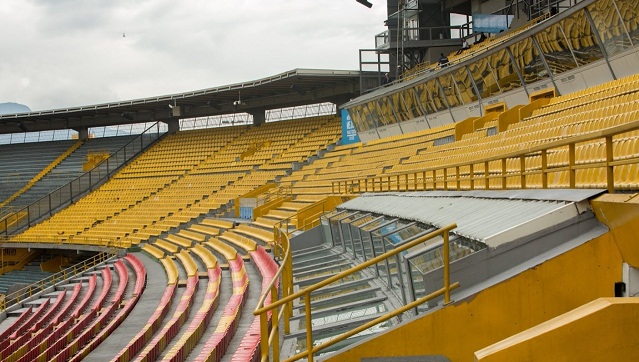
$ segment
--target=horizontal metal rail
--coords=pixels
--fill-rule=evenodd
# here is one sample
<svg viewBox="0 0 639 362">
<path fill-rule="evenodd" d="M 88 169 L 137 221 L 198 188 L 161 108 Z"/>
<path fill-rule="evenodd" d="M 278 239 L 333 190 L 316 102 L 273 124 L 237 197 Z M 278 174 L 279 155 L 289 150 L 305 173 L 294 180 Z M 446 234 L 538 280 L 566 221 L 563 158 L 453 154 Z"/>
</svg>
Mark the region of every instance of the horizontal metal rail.
<svg viewBox="0 0 639 362">
<path fill-rule="evenodd" d="M 520 150 L 484 158 L 469 162 L 453 163 L 444 166 L 432 167 L 414 171 L 410 171 L 357 179 L 332 181 L 332 194 L 357 194 L 365 192 L 392 191 L 442 190 L 461 190 L 461 182 L 470 182 L 469 189 L 474 190 L 476 181 L 483 180 L 485 189 L 491 189 L 491 180 L 500 179 L 499 189 L 508 189 L 508 179 L 518 178 L 517 188 L 527 189 L 526 176 L 533 175 L 541 175 L 541 188 L 549 188 L 548 175 L 557 172 L 568 171 L 568 187 L 573 188 L 577 187 L 576 170 L 605 168 L 605 180 L 607 190 L 611 193 L 615 192 L 614 167 L 639 163 L 639 157 L 631 157 L 614 160 L 613 137 L 625 133 L 639 129 L 639 120 L 628 123 L 589 133 L 550 142 Z M 576 164 L 576 145 L 598 139 L 605 139 L 605 161 L 597 161 L 587 160 Z M 548 166 L 548 151 L 568 147 L 568 159 L 565 166 Z M 526 159 L 532 156 L 541 156 L 541 167 L 537 169 L 526 168 Z M 519 170 L 508 172 L 506 165 L 508 159 L 519 159 Z M 490 163 L 500 161 L 500 172 L 490 174 Z M 468 176 L 462 177 L 461 168 L 468 169 Z M 476 172 L 475 165 L 482 165 L 483 171 Z"/>
</svg>

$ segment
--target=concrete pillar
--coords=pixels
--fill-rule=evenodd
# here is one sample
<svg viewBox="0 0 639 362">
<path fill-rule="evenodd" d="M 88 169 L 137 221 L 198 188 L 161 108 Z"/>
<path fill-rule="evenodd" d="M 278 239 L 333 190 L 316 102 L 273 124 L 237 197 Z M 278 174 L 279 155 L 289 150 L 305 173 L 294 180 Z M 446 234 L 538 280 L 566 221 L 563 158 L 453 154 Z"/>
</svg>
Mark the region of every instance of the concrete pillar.
<svg viewBox="0 0 639 362">
<path fill-rule="evenodd" d="M 179 125 L 179 119 L 175 118 L 171 118 L 167 120 L 163 120 L 162 122 L 166 123 L 168 127 L 168 132 L 166 133 L 171 134 L 176 133 L 180 130 Z"/>
<path fill-rule="evenodd" d="M 265 114 L 266 110 L 264 109 L 255 109 L 257 110 L 252 110 L 248 113 L 253 116 L 253 125 L 255 126 L 259 126 L 265 122 Z"/>
<path fill-rule="evenodd" d="M 88 127 L 84 126 L 79 128 L 73 129 L 74 131 L 78 132 L 78 139 L 81 141 L 85 141 L 89 139 Z"/>
</svg>

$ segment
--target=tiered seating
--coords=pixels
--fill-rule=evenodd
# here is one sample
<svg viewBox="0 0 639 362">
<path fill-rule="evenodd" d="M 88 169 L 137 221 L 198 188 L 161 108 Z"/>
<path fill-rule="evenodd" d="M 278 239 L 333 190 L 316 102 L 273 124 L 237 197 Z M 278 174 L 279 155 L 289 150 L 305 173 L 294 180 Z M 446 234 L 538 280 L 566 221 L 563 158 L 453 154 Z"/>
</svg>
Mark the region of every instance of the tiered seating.
<svg viewBox="0 0 639 362">
<path fill-rule="evenodd" d="M 217 307 L 219 302 L 219 290 L 221 278 L 221 270 L 213 253 L 209 250 L 200 244 L 196 244 L 191 250 L 203 261 L 207 268 L 208 282 L 206 292 L 203 303 L 196 313 L 194 318 L 187 328 L 185 332 L 164 358 L 163 360 L 176 361 L 183 361 L 187 355 L 191 352 L 202 336 L 209 323 L 213 313 Z"/>
<path fill-rule="evenodd" d="M 116 293 L 111 302 L 111 309 L 118 309 L 123 302 L 124 304 L 121 310 L 105 326 L 103 322 L 99 333 L 89 342 L 81 341 L 77 346 L 82 348 L 74 353 L 73 349 L 68 349 L 72 357 L 70 361 L 80 361 L 92 351 L 112 333 L 124 320 L 129 314 L 137 303 L 144 290 L 146 283 L 146 271 L 144 265 L 134 256 L 130 254 L 125 257 L 134 271 L 135 281 L 131 298 L 124 301 L 118 296 L 123 293 L 126 286 L 126 278 L 121 277 L 127 274 L 126 268 L 122 262 L 116 264 L 116 268 L 119 268 L 120 284 Z M 104 312 L 100 317 L 104 320 L 102 317 L 108 313 Z M 62 354 L 61 361 L 67 356 Z M 96 329 L 101 324 L 96 324 Z M 124 286 L 121 280 L 124 279 Z"/>
<path fill-rule="evenodd" d="M 403 159 L 408 158 L 433 145 L 434 140 L 451 135 L 453 131 L 450 125 L 433 131 L 424 131 L 412 134 L 391 137 L 369 143 L 358 148 L 346 147 L 347 148 L 336 147 L 335 151 L 327 153 L 321 161 L 305 166 L 302 170 L 293 172 L 291 177 L 295 177 L 300 172 L 306 175 L 303 179 L 295 181 L 292 185 L 292 194 L 297 195 L 326 195 L 332 193 L 332 181 L 368 177 L 377 175 L 396 165 Z M 282 182 L 289 181 L 286 177 Z"/>
<path fill-rule="evenodd" d="M 335 140 L 337 133 L 335 118 L 330 118 L 318 124 L 304 120 L 270 123 L 254 128 L 237 127 L 191 132 L 183 132 L 168 136 L 124 168 L 111 180 L 94 192 L 46 221 L 17 236 L 14 240 L 29 240 L 75 242 L 89 244 L 103 244 L 110 240 L 127 245 L 152 238 L 226 204 L 231 200 L 254 188 L 285 174 L 285 170 L 279 168 L 262 171 L 258 169 L 288 149 L 304 140 L 305 136 L 325 126 L 329 129 L 313 136 L 312 140 L 323 139 L 324 147 Z"/>
<path fill-rule="evenodd" d="M 432 168 L 443 168 L 447 165 L 462 164 L 504 154 L 509 154 L 557 140 L 590 133 L 606 128 L 639 120 L 639 79 L 634 76 L 603 84 L 584 91 L 555 98 L 551 102 L 520 122 L 511 124 L 506 131 L 488 136 L 485 127 L 458 141 L 436 145 L 433 141 L 438 138 L 427 131 L 414 139 L 422 139 L 420 144 L 413 147 L 383 139 L 372 145 L 368 144 L 356 149 L 346 158 L 332 157 L 331 153 L 327 154 L 328 163 L 319 163 L 322 167 L 313 172 L 306 171 L 304 176 L 293 183 L 293 194 L 329 193 L 331 181 L 361 179 L 372 176 L 384 178 L 385 182 L 376 184 L 360 182 L 359 188 L 380 191 L 397 189 L 397 184 L 406 184 L 408 176 L 396 177 L 395 175 Z M 576 163 L 580 164 L 601 161 L 605 158 L 603 140 L 581 143 L 576 146 Z M 636 144 L 637 132 L 630 132 L 613 138 L 614 161 L 637 156 L 637 151 L 631 147 Z M 577 170 L 577 187 L 605 187 L 605 174 L 602 168 L 585 170 Z M 615 166 L 615 184 L 622 188 L 637 188 L 637 167 L 633 165 Z M 551 150 L 548 155 L 548 168 L 568 165 L 568 148 Z M 550 174 L 548 182 L 551 187 L 568 187 L 568 170 Z M 541 170 L 541 155 L 526 156 L 526 171 Z M 460 168 L 461 189 L 470 189 L 469 166 Z M 541 187 L 541 174 L 526 175 L 526 187 Z M 514 174 L 520 171 L 519 158 L 508 159 L 506 172 Z M 502 166 L 500 160 L 488 163 L 488 174 L 501 174 Z M 415 173 L 418 185 L 423 179 L 432 186 L 432 174 Z M 479 163 L 474 165 L 473 173 L 484 175 L 485 164 Z M 510 187 L 519 187 L 519 181 L 515 176 L 507 180 Z M 485 188 L 486 179 L 476 179 L 474 187 Z M 489 184 L 489 188 L 501 188 L 501 180 L 495 179 Z M 448 177 L 454 177 L 456 170 L 451 166 L 448 170 Z M 438 173 L 437 180 L 443 180 L 443 173 Z M 315 163 L 305 168 L 315 168 Z M 297 171 L 290 176 L 296 177 Z M 393 156 L 385 159 L 389 154 Z"/>
<path fill-rule="evenodd" d="M 163 264 L 167 273 L 169 283 L 160 304 L 145 326 L 137 335 L 113 360 L 114 361 L 143 360 L 154 360 L 158 358 L 169 361 L 182 361 L 199 342 L 219 302 L 219 290 L 221 278 L 221 269 L 212 251 L 203 245 L 210 245 L 203 239 L 203 235 L 193 231 L 182 230 L 179 236 L 171 234 L 164 239 L 158 239 L 152 244 L 145 244 L 142 249 L 152 256 L 159 259 Z M 195 255 L 207 269 L 206 274 L 208 281 L 203 301 L 188 326 L 183 327 L 189 315 L 189 311 L 193 306 L 193 294 L 198 283 L 199 272 L 197 264 L 191 253 Z M 179 273 L 175 264 L 172 260 L 171 256 L 176 256 L 185 270 L 186 279 L 186 288 L 172 317 L 161 327 L 162 319 L 168 311 L 178 280 Z M 227 221 L 214 224 L 227 226 Z M 221 248 L 230 248 L 221 244 Z M 234 280 L 239 275 L 233 275 Z M 237 267 L 238 271 L 244 268 Z M 174 342 L 170 341 L 175 338 Z"/>
<path fill-rule="evenodd" d="M 7 205 L 17 208 L 27 206 L 80 176 L 85 172 L 84 165 L 87 161 L 88 155 L 97 152 L 107 155 L 112 154 L 132 140 L 136 136 L 120 136 L 118 137 L 113 137 L 93 138 L 81 143 L 76 142 L 73 147 L 68 150 L 69 154 L 65 157 L 39 180 L 13 201 Z M 76 145 L 80 147 L 75 148 Z"/>
<path fill-rule="evenodd" d="M 82 142 L 76 142 L 69 148 L 62 153 L 30 180 L 19 190 L 4 201 L 0 203 L 0 208 L 10 204 L 15 200 L 21 196 L 26 192 L 34 185 L 49 173 L 56 167 L 65 159 L 79 147 L 81 146 Z"/>
</svg>

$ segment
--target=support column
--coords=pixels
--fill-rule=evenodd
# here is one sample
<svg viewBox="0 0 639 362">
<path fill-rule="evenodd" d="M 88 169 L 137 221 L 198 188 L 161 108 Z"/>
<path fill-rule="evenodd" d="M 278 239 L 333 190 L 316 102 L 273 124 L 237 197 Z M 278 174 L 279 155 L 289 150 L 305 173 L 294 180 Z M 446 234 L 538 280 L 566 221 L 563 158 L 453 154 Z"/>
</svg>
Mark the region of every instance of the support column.
<svg viewBox="0 0 639 362">
<path fill-rule="evenodd" d="M 265 123 L 265 118 L 266 118 L 265 114 L 266 110 L 264 109 L 253 109 L 248 112 L 248 113 L 253 116 L 253 125 L 255 126 L 259 126 Z"/>
<path fill-rule="evenodd" d="M 78 132 L 78 139 L 81 141 L 87 141 L 89 137 L 88 129 L 89 128 L 85 126 L 83 127 L 72 129 L 77 132 Z"/>
<path fill-rule="evenodd" d="M 180 129 L 179 123 L 179 119 L 177 118 L 171 118 L 169 119 L 161 121 L 165 123 L 166 123 L 168 127 L 168 131 L 167 132 L 168 134 L 172 134 L 177 133 Z"/>
</svg>

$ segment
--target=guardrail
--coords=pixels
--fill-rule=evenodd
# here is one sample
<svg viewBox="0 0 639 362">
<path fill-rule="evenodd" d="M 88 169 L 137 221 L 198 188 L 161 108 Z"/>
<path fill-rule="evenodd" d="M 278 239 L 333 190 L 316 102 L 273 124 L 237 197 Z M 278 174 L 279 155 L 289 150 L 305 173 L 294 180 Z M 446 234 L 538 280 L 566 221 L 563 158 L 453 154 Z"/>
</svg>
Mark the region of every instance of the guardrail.
<svg viewBox="0 0 639 362">
<path fill-rule="evenodd" d="M 96 246 L 103 248 L 127 248 L 131 247 L 131 242 L 126 240 L 120 241 L 105 237 L 97 237 L 77 235 L 41 234 L 32 234 L 28 236 L 18 235 L 14 236 L 8 235 L 0 235 L 0 243 L 11 243 L 18 247 L 22 244 L 39 243 L 50 245 L 73 245 Z"/>
<path fill-rule="evenodd" d="M 581 184 L 577 179 L 576 170 L 605 169 L 605 186 L 610 193 L 622 188 L 620 184 L 615 184 L 614 167 L 639 163 L 639 156 L 615 159 L 613 137 L 631 131 L 639 130 L 639 121 L 632 122 L 569 138 L 550 142 L 520 151 L 510 152 L 469 162 L 457 163 L 419 170 L 365 178 L 332 182 L 332 194 L 357 194 L 365 192 L 434 190 L 461 190 L 461 182 L 469 182 L 469 190 L 474 190 L 476 181 L 482 180 L 486 189 L 509 189 L 508 179 L 518 180 L 510 188 L 527 189 L 527 176 L 540 175 L 541 181 L 540 188 L 549 189 L 549 174 L 564 172 L 568 173 L 565 187 L 574 188 Z M 582 160 L 576 163 L 576 144 L 602 139 L 605 143 L 605 160 Z M 568 160 L 565 165 L 555 166 L 548 166 L 548 156 L 551 150 L 568 147 Z M 526 168 L 526 161 L 533 156 L 541 156 L 541 167 L 537 169 Z M 517 171 L 508 171 L 507 162 L 512 159 L 520 164 Z M 500 162 L 501 172 L 490 173 L 490 162 Z M 477 171 L 475 165 L 483 165 L 483 170 Z M 497 186 L 494 181 L 491 188 L 491 180 L 501 180 Z M 467 169 L 466 175 L 462 176 L 461 168 Z"/>
<path fill-rule="evenodd" d="M 287 231 L 275 226 L 274 230 L 280 236 L 287 236 L 280 239 L 276 238 L 276 245 L 278 240 L 286 242 L 286 250 L 282 264 L 275 277 L 259 300 L 253 315 L 260 317 L 261 327 L 261 361 L 269 361 L 271 348 L 273 352 L 272 360 L 276 362 L 280 361 L 279 341 L 280 319 L 284 314 L 284 334 L 290 334 L 289 320 L 292 314 L 292 304 L 294 300 L 303 298 L 305 309 L 306 343 L 306 350 L 288 358 L 283 361 L 294 361 L 306 357 L 308 361 L 313 361 L 313 354 L 342 341 L 354 335 L 403 313 L 425 302 L 444 295 L 444 303 L 450 303 L 450 291 L 459 287 L 459 282 L 450 283 L 449 248 L 449 232 L 458 226 L 455 224 L 450 224 L 376 257 L 295 293 L 291 294 L 292 288 L 292 260 Z M 313 338 L 311 304 L 310 293 L 348 276 L 385 260 L 426 241 L 439 236 L 443 238 L 443 252 L 444 286 L 440 289 L 385 315 L 379 317 L 352 330 L 343 333 L 328 341 L 318 345 L 313 345 Z M 280 275 L 282 280 L 282 299 L 277 299 L 277 290 L 274 286 Z M 264 302 L 269 291 L 271 295 L 271 304 L 265 306 Z M 268 312 L 272 313 L 271 327 L 269 331 Z"/>
<path fill-rule="evenodd" d="M 6 311 L 7 307 L 19 303 L 52 286 L 63 281 L 67 280 L 80 274 L 87 270 L 107 261 L 116 255 L 115 251 L 111 252 L 101 252 L 90 258 L 80 263 L 74 265 L 39 281 L 10 294 L 7 294 L 4 299 L 0 300 L 0 311 Z"/>
<path fill-rule="evenodd" d="M 278 301 L 278 292 L 277 283 L 280 283 L 280 289 L 282 296 L 282 300 L 287 298 L 293 293 L 292 259 L 292 255 L 288 230 L 275 226 L 274 229 L 274 239 L 273 250 L 275 257 L 280 260 L 280 267 L 275 275 L 259 299 L 253 315 L 260 317 L 260 349 L 262 357 L 262 361 L 267 361 L 270 348 L 272 345 L 273 353 L 273 361 L 279 361 L 279 341 L 280 321 L 284 316 L 284 334 L 290 334 L 290 319 L 293 313 L 293 304 L 292 300 L 279 304 L 275 307 L 271 307 Z M 270 292 L 271 304 L 268 306 L 264 306 L 265 301 Z M 268 316 L 269 311 L 271 314 L 271 326 L 270 331 Z"/>
</svg>

